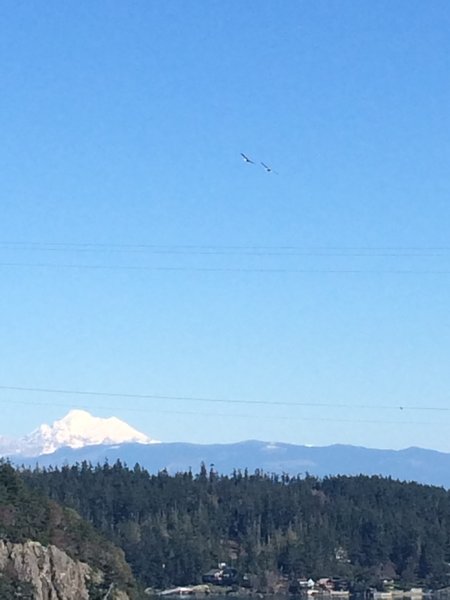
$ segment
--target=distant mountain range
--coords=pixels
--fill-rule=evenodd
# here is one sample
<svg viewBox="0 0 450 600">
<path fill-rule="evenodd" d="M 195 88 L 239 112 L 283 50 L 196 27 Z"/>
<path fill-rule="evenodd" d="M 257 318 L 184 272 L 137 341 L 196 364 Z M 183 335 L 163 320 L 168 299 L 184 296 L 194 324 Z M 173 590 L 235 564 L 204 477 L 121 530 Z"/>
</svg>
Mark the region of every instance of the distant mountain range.
<svg viewBox="0 0 450 600">
<path fill-rule="evenodd" d="M 199 470 L 201 463 L 222 473 L 229 473 L 236 469 L 247 469 L 251 473 L 258 469 L 268 473 L 309 474 L 321 477 L 338 474 L 345 475 L 365 474 L 389 476 L 396 479 L 431 484 L 450 488 L 450 454 L 413 447 L 402 450 L 371 449 L 346 445 L 334 445 L 319 447 L 257 441 L 244 441 L 239 443 L 202 445 L 186 443 L 159 443 L 116 418 L 102 419 L 94 417 L 85 411 L 71 411 L 67 416 L 50 426 L 44 425 L 28 436 L 16 441 L 0 439 L 0 455 L 8 455 L 15 464 L 53 466 L 88 461 L 94 464 L 120 460 L 132 467 L 136 462 L 153 473 L 166 468 L 169 473 L 191 469 L 195 472 Z"/>
</svg>

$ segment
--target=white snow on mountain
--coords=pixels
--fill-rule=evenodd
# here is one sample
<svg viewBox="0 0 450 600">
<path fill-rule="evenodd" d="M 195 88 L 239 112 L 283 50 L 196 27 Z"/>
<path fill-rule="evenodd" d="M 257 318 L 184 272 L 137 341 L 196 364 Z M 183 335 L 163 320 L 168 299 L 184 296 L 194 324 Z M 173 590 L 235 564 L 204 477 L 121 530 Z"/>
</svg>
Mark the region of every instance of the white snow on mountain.
<svg viewBox="0 0 450 600">
<path fill-rule="evenodd" d="M 19 454 L 27 456 L 38 456 L 44 454 L 50 454 L 63 447 L 80 448 L 91 445 L 133 443 L 150 444 L 159 442 L 150 438 L 116 417 L 104 418 L 95 417 L 85 410 L 71 410 L 66 416 L 50 425 L 44 424 L 28 435 L 16 440 L 7 440 L 0 437 L 0 454 Z"/>
</svg>

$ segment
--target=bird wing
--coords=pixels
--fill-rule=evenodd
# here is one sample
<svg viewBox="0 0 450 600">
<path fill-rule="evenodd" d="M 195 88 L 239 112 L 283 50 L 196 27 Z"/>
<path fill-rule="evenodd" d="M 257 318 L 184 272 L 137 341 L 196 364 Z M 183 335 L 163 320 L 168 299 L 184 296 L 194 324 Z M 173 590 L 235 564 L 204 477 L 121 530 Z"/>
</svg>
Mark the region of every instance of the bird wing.
<svg viewBox="0 0 450 600">
<path fill-rule="evenodd" d="M 261 161 L 261 165 L 265 168 L 266 171 L 271 173 L 278 174 L 278 172 L 273 170 L 270 166 L 266 165 L 265 163 Z"/>
</svg>

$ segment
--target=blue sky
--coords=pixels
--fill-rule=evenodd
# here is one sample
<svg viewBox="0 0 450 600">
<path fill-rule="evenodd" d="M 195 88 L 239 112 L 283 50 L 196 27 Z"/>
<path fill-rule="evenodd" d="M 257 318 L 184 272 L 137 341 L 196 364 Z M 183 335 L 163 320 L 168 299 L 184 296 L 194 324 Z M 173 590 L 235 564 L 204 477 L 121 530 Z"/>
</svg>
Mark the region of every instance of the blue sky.
<svg viewBox="0 0 450 600">
<path fill-rule="evenodd" d="M 335 442 L 384 447 L 422 446 L 450 451 L 449 353 L 450 231 L 450 8 L 447 2 L 326 0 L 167 2 L 48 1 L 39 4 L 14 0 L 0 5 L 1 132 L 0 309 L 2 434 L 19 435 L 80 405 L 103 417 L 114 413 L 155 438 L 168 441 L 222 442 L 254 438 L 321 445 Z M 162 398 L 99 397 L 3 389 L 10 386 L 166 396 Z M 269 163 L 279 174 L 266 174 L 258 161 Z M 241 161 L 240 151 L 255 159 L 254 166 Z M 200 398 L 238 400 L 244 403 L 205 401 Z"/>
</svg>

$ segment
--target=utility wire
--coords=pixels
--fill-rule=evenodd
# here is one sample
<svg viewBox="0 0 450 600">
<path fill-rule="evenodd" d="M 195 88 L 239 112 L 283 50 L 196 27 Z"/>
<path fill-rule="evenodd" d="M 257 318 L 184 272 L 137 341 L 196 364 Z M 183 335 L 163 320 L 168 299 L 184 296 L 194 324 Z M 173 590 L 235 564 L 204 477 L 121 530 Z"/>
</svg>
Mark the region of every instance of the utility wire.
<svg viewBox="0 0 450 600">
<path fill-rule="evenodd" d="M 76 270 L 86 270 L 97 271 L 101 270 L 110 271 L 132 271 L 155 272 L 187 272 L 210 273 L 238 273 L 291 274 L 313 275 L 330 274 L 359 275 L 450 275 L 450 269 L 329 269 L 271 268 L 219 267 L 191 267 L 169 266 L 123 265 L 78 264 L 62 263 L 31 263 L 9 262 L 1 262 L 0 267 L 11 268 L 67 269 Z"/>
<path fill-rule="evenodd" d="M 450 412 L 450 407 L 394 405 L 364 404 L 309 402 L 292 402 L 272 400 L 253 400 L 207 397 L 184 395 L 138 394 L 138 393 L 95 391 L 79 390 L 56 388 L 48 388 L 0 385 L 0 390 L 67 395 L 98 397 L 155 400 L 189 401 L 196 402 L 249 405 L 282 406 L 293 407 L 295 406 L 329 408 L 340 408 L 363 409 L 407 411 Z"/>
<path fill-rule="evenodd" d="M 168 410 L 157 408 L 145 408 L 126 405 L 119 407 L 121 411 L 136 413 L 144 413 L 187 416 L 236 419 L 237 418 L 245 418 L 263 420 L 278 421 L 321 422 L 340 423 L 398 425 L 443 426 L 448 427 L 448 423 L 444 421 L 420 421 L 376 419 L 351 419 L 324 417 L 298 417 L 278 415 L 269 415 L 234 413 L 224 413 L 200 411 L 174 410 Z M 28 406 L 42 406 L 61 407 L 69 410 L 75 407 L 66 403 L 51 402 L 45 401 L 34 401 L 1 399 L 0 402 L 7 403 L 18 404 Z M 80 405 L 76 407 L 77 409 L 109 411 L 116 411 L 119 406 L 90 405 Z"/>
<path fill-rule="evenodd" d="M 25 247 L 30 248 L 52 247 L 58 249 L 75 249 L 79 248 L 106 249 L 115 248 L 119 249 L 178 250 L 185 251 L 208 250 L 227 251 L 225 250 L 250 251 L 258 250 L 265 251 L 358 251 L 370 252 L 373 251 L 421 252 L 438 251 L 450 251 L 450 246 L 400 246 L 396 245 L 386 246 L 365 246 L 319 245 L 315 246 L 311 245 L 230 245 L 204 244 L 153 244 L 111 243 L 71 242 L 40 242 L 34 241 L 28 242 L 10 241 L 4 240 L 0 242 L 0 246 L 7 246 L 15 248 Z"/>
<path fill-rule="evenodd" d="M 241 256 L 264 257 L 380 257 L 449 257 L 450 248 L 419 248 L 415 249 L 407 248 L 368 248 L 294 247 L 242 247 L 210 246 L 187 247 L 181 246 L 109 245 L 73 244 L 11 244 L 0 242 L 0 249 L 39 252 L 99 253 L 134 253 L 154 255 L 199 256 Z"/>
</svg>

